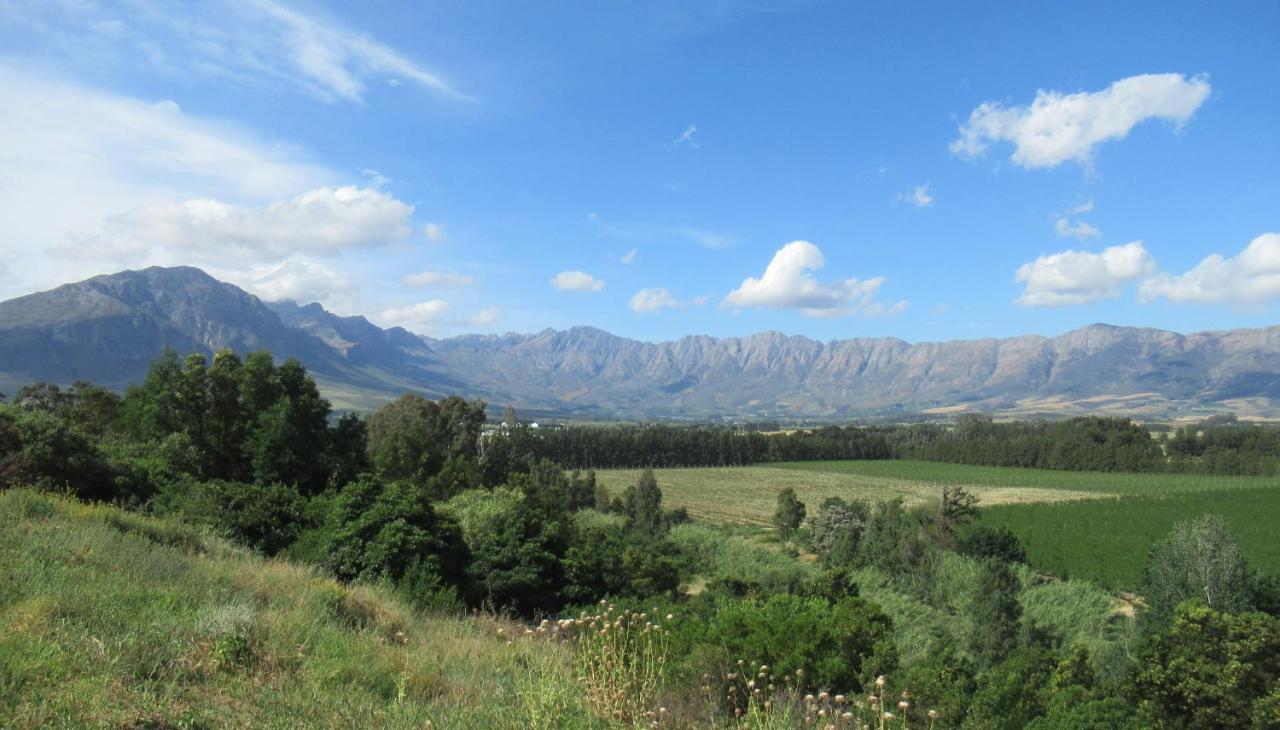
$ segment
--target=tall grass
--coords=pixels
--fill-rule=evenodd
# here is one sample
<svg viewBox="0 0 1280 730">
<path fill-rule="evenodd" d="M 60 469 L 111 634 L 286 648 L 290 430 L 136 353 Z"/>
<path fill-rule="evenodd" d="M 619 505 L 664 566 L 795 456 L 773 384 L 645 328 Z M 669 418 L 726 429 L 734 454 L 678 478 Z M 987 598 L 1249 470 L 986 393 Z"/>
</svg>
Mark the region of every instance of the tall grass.
<svg viewBox="0 0 1280 730">
<path fill-rule="evenodd" d="M 509 646 L 494 633 L 501 621 L 417 614 L 382 587 L 341 585 L 305 567 L 261 558 L 185 526 L 19 489 L 0 495 L 0 727 L 300 727 L 506 728 L 602 726 L 578 693 L 570 651 L 554 644 Z"/>
</svg>

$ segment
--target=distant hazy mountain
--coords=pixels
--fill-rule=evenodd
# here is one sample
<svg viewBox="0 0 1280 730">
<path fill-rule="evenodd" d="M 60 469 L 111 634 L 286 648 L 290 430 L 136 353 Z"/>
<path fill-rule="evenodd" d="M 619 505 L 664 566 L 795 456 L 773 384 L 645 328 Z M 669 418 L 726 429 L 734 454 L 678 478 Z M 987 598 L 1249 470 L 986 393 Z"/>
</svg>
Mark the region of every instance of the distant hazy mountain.
<svg viewBox="0 0 1280 730">
<path fill-rule="evenodd" d="M 512 334 L 429 339 L 395 328 L 383 330 L 361 317 L 339 317 L 314 304 L 268 303 L 194 268 L 155 268 L 100 277 L 0 303 L 0 390 L 37 380 L 67 382 L 82 378 L 119 388 L 142 377 L 149 362 L 168 344 L 183 352 L 270 349 L 278 355 L 300 357 L 337 405 L 368 408 L 407 389 L 434 395 L 459 393 L 531 411 L 597 417 L 759 417 L 834 418 L 857 415 L 971 410 L 1056 414 L 1099 411 L 1154 416 L 1224 408 L 1250 415 L 1276 416 L 1280 395 L 1280 327 L 1184 335 L 1160 330 L 1093 325 L 1060 335 L 911 344 L 895 338 L 859 338 L 829 342 L 771 332 L 740 338 L 686 337 L 668 343 L 645 343 L 587 327 L 525 335 Z"/>
</svg>

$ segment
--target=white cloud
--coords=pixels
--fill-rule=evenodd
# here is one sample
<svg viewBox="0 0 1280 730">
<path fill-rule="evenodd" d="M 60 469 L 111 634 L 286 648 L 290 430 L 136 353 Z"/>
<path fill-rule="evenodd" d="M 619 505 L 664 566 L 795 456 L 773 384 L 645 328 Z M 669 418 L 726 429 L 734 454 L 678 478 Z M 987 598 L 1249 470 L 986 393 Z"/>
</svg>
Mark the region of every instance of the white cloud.
<svg viewBox="0 0 1280 730">
<path fill-rule="evenodd" d="M 495 323 L 500 317 L 500 309 L 497 307 L 487 307 L 464 319 L 462 323 L 467 326 L 486 326 Z"/>
<path fill-rule="evenodd" d="M 1074 223 L 1067 218 L 1061 217 L 1055 221 L 1055 231 L 1059 237 L 1073 237 L 1078 239 L 1093 238 L 1097 238 L 1101 236 L 1100 230 L 1086 222 L 1077 220 Z"/>
<path fill-rule="evenodd" d="M 1070 160 L 1088 166 L 1094 147 L 1105 141 L 1124 138 L 1135 125 L 1150 119 L 1163 119 L 1180 126 L 1188 121 L 1210 94 L 1211 88 L 1206 76 L 1186 77 L 1180 74 L 1151 74 L 1130 77 L 1115 82 L 1102 91 L 1070 94 L 1040 90 L 1031 105 L 1007 107 L 998 102 L 986 102 L 977 107 L 960 130 L 960 136 L 949 148 L 955 154 L 971 158 L 983 153 L 992 142 L 1008 141 L 1015 145 L 1012 161 L 1024 168 L 1052 168 Z"/>
<path fill-rule="evenodd" d="M 446 300 L 433 299 L 427 301 L 384 309 L 374 318 L 379 325 L 386 327 L 398 326 L 410 331 L 422 334 L 431 334 L 452 331 L 474 327 L 485 327 L 499 320 L 500 312 L 499 307 L 487 307 L 461 318 L 451 317 L 452 307 Z"/>
<path fill-rule="evenodd" d="M 722 306 L 737 308 L 763 307 L 781 309 L 799 309 L 808 316 L 820 317 L 858 314 L 870 316 L 895 314 L 905 309 L 907 304 L 904 300 L 888 306 L 876 301 L 875 296 L 885 280 L 882 276 L 866 280 L 851 279 L 822 283 L 808 273 L 821 268 L 826 264 L 819 247 L 806 241 L 792 241 L 776 252 L 761 278 L 749 277 L 723 300 Z"/>
<path fill-rule="evenodd" d="M 578 270 L 561 271 L 549 280 L 553 288 L 563 291 L 598 292 L 604 288 L 605 282 L 596 278 L 589 274 Z"/>
<path fill-rule="evenodd" d="M 595 213 L 587 215 L 589 219 L 595 222 L 596 227 L 604 236 L 621 239 L 646 242 L 676 239 L 710 249 L 720 249 L 729 247 L 737 243 L 737 236 L 728 233 L 718 232 L 690 226 L 663 226 L 621 225 L 603 221 Z"/>
<path fill-rule="evenodd" d="M 1024 291 L 1017 300 L 1018 305 L 1033 307 L 1056 307 L 1086 304 L 1118 295 L 1125 284 L 1138 280 L 1155 270 L 1155 262 L 1139 240 L 1126 244 L 1107 248 L 1099 253 L 1070 250 L 1040 257 L 1019 267 L 1015 280 L 1025 286 Z"/>
<path fill-rule="evenodd" d="M 638 248 L 633 248 L 621 257 L 621 263 L 628 265 L 632 264 L 636 260 L 638 253 Z"/>
<path fill-rule="evenodd" d="M 439 299 L 434 299 L 426 301 L 402 306 L 388 308 L 379 313 L 377 320 L 380 325 L 386 327 L 398 326 L 414 332 L 429 333 L 440 327 L 446 315 L 450 312 L 451 308 L 447 301 Z"/>
<path fill-rule="evenodd" d="M 427 239 L 431 243 L 442 243 L 446 238 L 446 234 L 444 224 L 429 222 L 423 226 L 424 233 Z"/>
<path fill-rule="evenodd" d="M 242 270 L 210 268 L 209 273 L 219 279 L 233 283 L 267 301 L 291 300 L 300 303 L 318 302 L 331 311 L 349 313 L 355 311 L 358 286 L 350 276 L 309 260 L 301 258 L 292 258 L 279 264 L 257 266 Z"/>
<path fill-rule="evenodd" d="M 41 40 L 48 53 L 60 53 L 73 63 L 101 65 L 116 64 L 136 72 L 139 65 L 156 73 L 217 78 L 241 85 L 282 82 L 304 89 L 322 99 L 362 102 L 369 79 L 391 77 L 388 82 L 405 80 L 445 98 L 467 99 L 440 76 L 391 48 L 351 28 L 304 13 L 271 0 L 237 0 L 190 4 L 142 4 L 121 0 L 17 0 L 5 6 L 7 17 Z"/>
<path fill-rule="evenodd" d="M 148 205 L 106 218 L 100 232 L 73 236 L 62 249 L 74 254 L 85 253 L 96 256 L 105 251 L 134 255 L 156 249 L 217 261 L 229 256 L 274 260 L 299 252 L 328 255 L 351 249 L 375 247 L 407 238 L 413 207 L 374 188 L 338 187 L 324 187 L 307 191 L 289 200 L 273 202 L 263 207 L 238 206 L 212 199 L 194 199 L 178 203 Z"/>
<path fill-rule="evenodd" d="M 696 149 L 700 146 L 696 138 L 698 130 L 696 125 L 690 124 L 683 131 L 678 138 L 672 142 L 672 146 L 677 146 L 686 145 L 691 148 Z"/>
<path fill-rule="evenodd" d="M 633 312 L 641 314 L 658 312 L 667 308 L 679 308 L 686 305 L 679 301 L 665 288 L 647 288 L 639 290 L 630 300 L 629 306 Z"/>
<path fill-rule="evenodd" d="M 931 184 L 927 183 L 913 187 L 911 191 L 899 195 L 898 200 L 906 202 L 919 208 L 926 208 L 932 206 L 934 199 L 929 189 Z"/>
<path fill-rule="evenodd" d="M 12 295 L 125 265 L 187 263 L 154 253 L 147 259 L 135 241 L 134 251 L 81 250 L 71 259 L 64 251 L 69 235 L 102 235 L 105 220 L 149 207 L 174 205 L 183 200 L 214 199 L 236 206 L 268 204 L 337 183 L 342 177 L 288 144 L 261 138 L 235 126 L 189 115 L 170 102 L 159 103 L 94 90 L 32 72 L 0 66 L 0 195 L 0 215 L 6 234 L 0 237 L 0 252 L 23 276 L 14 286 L 0 286 L 0 296 Z"/>
<path fill-rule="evenodd" d="M 1080 215 L 1094 211 L 1094 200 L 1091 198 L 1082 203 L 1073 207 L 1069 211 L 1070 214 L 1075 215 Z"/>
<path fill-rule="evenodd" d="M 1254 238 L 1243 251 L 1230 259 L 1217 253 L 1206 257 L 1188 272 L 1177 276 L 1162 273 L 1144 282 L 1140 294 L 1143 301 L 1162 299 L 1184 303 L 1226 303 L 1248 308 L 1256 308 L 1280 298 L 1280 233 L 1267 233 Z"/>
<path fill-rule="evenodd" d="M 414 274 L 406 275 L 402 280 L 405 285 L 419 287 L 433 286 L 442 287 L 469 287 L 474 286 L 478 283 L 475 277 L 471 275 L 448 272 L 432 271 L 428 270 Z"/>
</svg>

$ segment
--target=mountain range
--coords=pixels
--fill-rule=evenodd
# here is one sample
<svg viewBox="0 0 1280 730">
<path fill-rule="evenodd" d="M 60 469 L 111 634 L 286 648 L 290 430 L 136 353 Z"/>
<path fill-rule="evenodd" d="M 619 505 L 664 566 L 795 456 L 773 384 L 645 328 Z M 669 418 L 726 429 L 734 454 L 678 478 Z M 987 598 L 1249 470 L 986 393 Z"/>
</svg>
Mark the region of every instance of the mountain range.
<svg viewBox="0 0 1280 730">
<path fill-rule="evenodd" d="M 281 357 L 299 357 L 337 407 L 369 409 L 409 389 L 432 397 L 458 393 L 529 413 L 581 418 L 754 418 L 828 420 L 865 416 L 903 417 L 977 411 L 1025 415 L 1064 415 L 1095 412 L 1161 418 L 1231 411 L 1250 418 L 1280 416 L 1280 327 L 1187 334 L 1095 324 L 1052 337 L 1034 336 L 912 344 L 896 338 L 855 338 L 824 342 L 770 331 L 736 339 L 694 335 L 661 344 L 631 340 L 588 326 L 530 334 L 474 335 L 437 339 L 377 326 L 362 317 L 337 316 L 314 303 L 267 302 L 192 267 L 154 268 L 100 276 L 0 303 L 0 390 L 10 392 L 28 382 L 88 380 L 118 389 L 140 380 L 163 347 L 208 353 L 226 347 L 242 352 L 266 348 Z"/>
</svg>

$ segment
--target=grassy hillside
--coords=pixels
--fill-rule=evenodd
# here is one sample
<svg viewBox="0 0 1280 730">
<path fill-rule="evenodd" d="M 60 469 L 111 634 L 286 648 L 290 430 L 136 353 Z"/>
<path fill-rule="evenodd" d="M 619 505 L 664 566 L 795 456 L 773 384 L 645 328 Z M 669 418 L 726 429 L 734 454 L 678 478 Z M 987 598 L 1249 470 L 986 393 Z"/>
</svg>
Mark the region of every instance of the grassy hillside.
<svg viewBox="0 0 1280 730">
<path fill-rule="evenodd" d="M 513 628 L 498 621 L 418 615 L 378 587 L 345 587 L 308 568 L 256 556 L 185 526 L 18 489 L 0 494 L 0 727 L 436 727 L 586 727 L 595 724 L 576 700 L 567 657 L 561 647 L 543 642 L 506 642 L 498 632 Z"/>
</svg>

